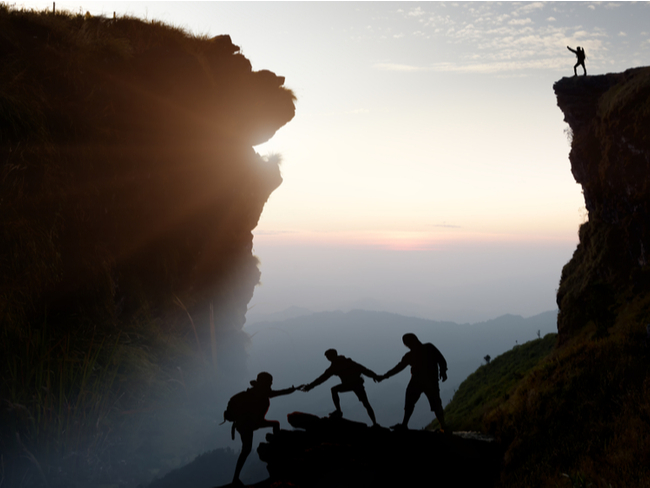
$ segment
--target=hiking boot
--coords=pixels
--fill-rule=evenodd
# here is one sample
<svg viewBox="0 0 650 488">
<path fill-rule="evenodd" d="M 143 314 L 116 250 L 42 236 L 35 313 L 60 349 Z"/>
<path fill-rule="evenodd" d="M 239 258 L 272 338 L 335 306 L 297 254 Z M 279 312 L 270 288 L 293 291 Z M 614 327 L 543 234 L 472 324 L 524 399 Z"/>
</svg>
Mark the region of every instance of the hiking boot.
<svg viewBox="0 0 650 488">
<path fill-rule="evenodd" d="M 391 430 L 396 430 L 394 431 L 403 430 L 408 430 L 408 427 L 401 423 L 399 423 L 390 427 Z"/>
<path fill-rule="evenodd" d="M 330 413 L 328 416 L 329 418 L 334 419 L 338 419 L 342 418 L 342 411 L 338 410 L 334 410 L 336 411 Z"/>
</svg>

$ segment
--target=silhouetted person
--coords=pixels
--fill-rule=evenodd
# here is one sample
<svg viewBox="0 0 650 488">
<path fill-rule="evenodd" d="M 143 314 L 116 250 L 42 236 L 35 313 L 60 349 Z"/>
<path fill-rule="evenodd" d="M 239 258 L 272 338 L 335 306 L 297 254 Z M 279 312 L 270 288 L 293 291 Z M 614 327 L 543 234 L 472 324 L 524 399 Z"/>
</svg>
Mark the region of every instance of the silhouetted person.
<svg viewBox="0 0 650 488">
<path fill-rule="evenodd" d="M 431 343 L 422 344 L 415 334 L 407 333 L 402 338 L 404 344 L 410 351 L 405 354 L 399 363 L 380 378 L 382 380 L 390 377 L 404 370 L 407 366 L 411 366 L 411 379 L 406 390 L 403 422 L 392 427 L 394 429 L 407 429 L 410 418 L 414 410 L 415 405 L 423 392 L 427 396 L 431 409 L 435 414 L 441 426 L 442 432 L 446 430 L 444 419 L 444 413 L 440 396 L 438 380 L 438 374 L 444 383 L 447 378 L 447 363 L 440 351 Z"/>
<path fill-rule="evenodd" d="M 574 66 L 574 76 L 577 76 L 577 67 L 582 65 L 584 72 L 585 77 L 587 73 L 584 61 L 585 61 L 586 57 L 584 49 L 579 46 L 578 45 L 575 51 L 568 46 L 567 45 L 567 49 L 576 54 L 577 58 L 577 62 Z"/>
<path fill-rule="evenodd" d="M 270 398 L 293 393 L 297 388 L 293 386 L 287 389 L 275 391 L 271 389 L 273 379 L 271 374 L 264 372 L 260 372 L 255 380 L 250 381 L 252 388 L 248 389 L 242 397 L 242 404 L 232 427 L 239 432 L 242 442 L 242 449 L 237 461 L 232 485 L 242 485 L 239 477 L 244 464 L 252 449 L 253 433 L 256 429 L 271 427 L 274 434 L 279 431 L 281 425 L 278 421 L 264 419 L 270 405 Z"/>
<path fill-rule="evenodd" d="M 379 381 L 379 376 L 375 373 L 363 366 L 344 356 L 338 354 L 335 349 L 328 349 L 324 354 L 331 363 L 330 367 L 320 376 L 310 384 L 304 386 L 302 390 L 307 392 L 324 382 L 332 376 L 336 375 L 341 379 L 341 383 L 333 387 L 331 390 L 333 400 L 336 410 L 329 415 L 333 418 L 342 418 L 342 413 L 340 405 L 339 393 L 351 391 L 354 392 L 365 408 L 374 426 L 378 425 L 375 416 L 374 412 L 368 400 L 364 385 L 362 374 L 372 378 L 376 381 Z"/>
</svg>

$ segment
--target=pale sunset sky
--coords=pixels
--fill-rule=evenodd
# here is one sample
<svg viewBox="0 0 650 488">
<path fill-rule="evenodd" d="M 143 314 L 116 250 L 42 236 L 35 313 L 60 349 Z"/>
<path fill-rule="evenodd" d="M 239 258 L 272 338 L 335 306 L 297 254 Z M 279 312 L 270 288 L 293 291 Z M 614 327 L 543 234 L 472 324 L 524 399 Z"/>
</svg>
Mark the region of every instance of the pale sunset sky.
<svg viewBox="0 0 650 488">
<path fill-rule="evenodd" d="M 265 144 L 255 147 L 260 154 L 280 153 L 284 182 L 269 199 L 255 232 L 254 249 L 261 262 L 262 280 L 250 305 L 249 321 L 294 305 L 317 311 L 361 306 L 439 320 L 482 321 L 508 312 L 528 316 L 555 308 L 555 294 L 563 265 L 570 259 L 577 243 L 578 226 L 587 218 L 581 191 L 571 175 L 566 127 L 551 86 L 563 76 L 572 76 L 576 57 L 566 47 L 584 46 L 588 74 L 597 75 L 650 64 L 650 3 L 611 2 L 501 2 L 108 2 L 56 1 L 56 8 L 112 17 L 113 13 L 163 21 L 201 35 L 229 34 L 256 70 L 268 69 L 286 78 L 285 85 L 297 94 L 296 117 Z M 15 2 L 15 6 L 51 10 L 52 2 Z"/>
</svg>

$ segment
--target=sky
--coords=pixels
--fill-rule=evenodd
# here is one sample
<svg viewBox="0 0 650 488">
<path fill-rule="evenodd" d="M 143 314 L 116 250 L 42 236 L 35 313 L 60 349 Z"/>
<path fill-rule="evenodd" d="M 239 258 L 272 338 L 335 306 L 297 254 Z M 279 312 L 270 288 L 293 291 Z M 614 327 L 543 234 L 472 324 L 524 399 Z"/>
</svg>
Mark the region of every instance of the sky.
<svg viewBox="0 0 650 488">
<path fill-rule="evenodd" d="M 565 47 L 584 46 L 590 76 L 650 64 L 650 3 L 613 2 L 108 2 L 56 1 L 56 8 L 111 17 L 113 13 L 166 22 L 200 35 L 229 34 L 256 70 L 268 69 L 283 77 L 297 97 L 295 118 L 267 142 L 254 148 L 262 155 L 280 154 L 283 183 L 270 197 L 254 234 L 254 251 L 260 260 L 262 279 L 250 304 L 249 323 L 293 306 L 317 311 L 361 307 L 458 322 L 478 322 L 507 313 L 529 316 L 556 308 L 555 297 L 562 268 L 576 248 L 578 226 L 587 219 L 581 188 L 572 177 L 568 158 L 570 137 L 551 85 L 564 76 L 572 76 L 576 56 Z M 16 7 L 51 8 L 52 2 L 15 2 Z"/>
</svg>

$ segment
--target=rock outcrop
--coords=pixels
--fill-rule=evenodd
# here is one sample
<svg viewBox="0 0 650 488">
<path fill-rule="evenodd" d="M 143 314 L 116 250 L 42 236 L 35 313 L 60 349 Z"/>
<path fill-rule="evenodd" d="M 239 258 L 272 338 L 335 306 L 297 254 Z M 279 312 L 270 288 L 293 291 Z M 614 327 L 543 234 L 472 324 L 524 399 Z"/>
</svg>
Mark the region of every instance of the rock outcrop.
<svg viewBox="0 0 650 488">
<path fill-rule="evenodd" d="M 294 95 L 283 86 L 285 79 L 266 70 L 255 72 L 228 35 L 204 39 L 164 25 L 132 18 L 106 19 L 87 16 L 3 11 L 1 20 L 0 53 L 3 75 L 0 96 L 0 242 L 2 269 L 0 276 L 0 314 L 10 328 L 46 322 L 54 327 L 72 327 L 73 323 L 123 322 L 145 306 L 157 318 L 171 312 L 188 320 L 179 302 L 185 305 L 202 335 L 208 336 L 210 303 L 219 335 L 240 335 L 249 301 L 260 276 L 252 249 L 252 234 L 267 198 L 282 181 L 276 160 L 263 160 L 251 146 L 264 142 L 294 116 Z"/>
<path fill-rule="evenodd" d="M 297 412 L 288 415 L 289 422 L 296 430 L 288 431 L 282 430 L 276 434 L 268 434 L 266 443 L 259 444 L 258 453 L 261 460 L 267 463 L 270 478 L 265 484 L 271 486 L 292 486 L 301 488 L 322 487 L 434 486 L 443 487 L 470 486 L 475 487 L 492 487 L 498 473 L 502 453 L 496 443 L 488 437 L 470 433 L 455 433 L 448 436 L 438 431 L 412 430 L 394 431 L 381 427 L 369 427 L 364 424 L 343 419 L 318 418 L 312 415 Z"/>
<path fill-rule="evenodd" d="M 650 292 L 650 279 L 648 264 L 650 248 L 650 122 L 650 68 L 636 68 L 621 73 L 596 76 L 564 78 L 553 85 L 559 104 L 572 131 L 572 144 L 570 156 L 572 172 L 577 182 L 582 185 L 589 220 L 580 227 L 580 242 L 571 260 L 563 269 L 557 300 L 560 312 L 558 319 L 559 343 L 563 343 L 589 323 L 594 325 L 599 335 L 605 335 L 613 323 L 621 305 Z M 644 332 L 646 317 L 639 317 L 639 332 Z"/>
<path fill-rule="evenodd" d="M 558 342 L 554 350 L 534 367 L 483 420 L 486 427 L 505 448 L 499 487 L 506 488 L 524 486 L 546 488 L 569 483 L 575 486 L 647 486 L 650 460 L 650 372 L 646 342 L 646 324 L 650 323 L 650 277 L 647 259 L 650 233 L 650 68 L 636 68 L 623 73 L 560 79 L 554 86 L 559 107 L 564 113 L 572 135 L 570 158 L 573 175 L 583 189 L 589 219 L 579 228 L 579 243 L 571 259 L 563 268 L 558 293 Z"/>
<path fill-rule="evenodd" d="M 278 156 L 262 157 L 253 150 L 293 118 L 295 97 L 282 78 L 267 70 L 255 71 L 227 34 L 208 39 L 159 22 L 126 17 L 109 19 L 65 12 L 22 10 L 0 4 L 0 371 L 0 452 L 4 453 L 1 478 L 8 487 L 58 486 L 115 484 L 147 475 L 147 462 L 164 470 L 162 447 L 172 444 L 165 455 L 168 460 L 194 453 L 209 434 L 204 427 L 228 382 L 246 379 L 246 333 L 242 330 L 249 301 L 261 276 L 253 251 L 253 231 L 269 196 L 281 183 Z M 137 438 L 140 432 L 155 432 L 146 439 Z"/>
</svg>

